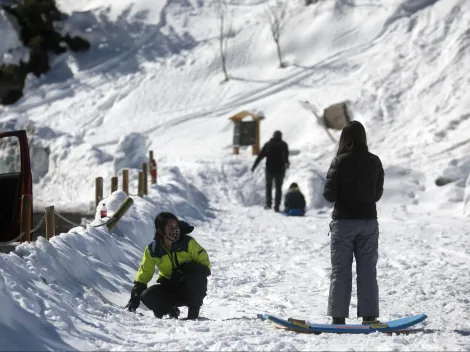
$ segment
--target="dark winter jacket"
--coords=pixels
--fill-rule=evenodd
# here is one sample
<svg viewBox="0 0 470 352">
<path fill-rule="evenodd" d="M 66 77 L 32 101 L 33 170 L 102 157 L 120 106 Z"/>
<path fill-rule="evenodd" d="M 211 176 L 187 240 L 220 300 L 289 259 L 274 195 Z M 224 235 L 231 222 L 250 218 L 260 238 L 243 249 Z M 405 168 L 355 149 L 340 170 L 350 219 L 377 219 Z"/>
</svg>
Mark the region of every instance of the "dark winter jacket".
<svg viewBox="0 0 470 352">
<path fill-rule="evenodd" d="M 263 147 L 255 161 L 251 170 L 255 169 L 262 159 L 266 157 L 266 171 L 272 173 L 284 173 L 286 169 L 289 165 L 289 160 L 288 158 L 289 152 L 287 143 L 281 139 L 275 138 L 271 138 Z"/>
<path fill-rule="evenodd" d="M 305 212 L 306 202 L 304 196 L 300 190 L 299 188 L 292 188 L 290 189 L 289 189 L 285 196 L 284 205 L 286 213 L 287 212 L 292 209 L 299 209 Z"/>
<path fill-rule="evenodd" d="M 353 150 L 353 151 L 342 154 L 334 158 L 328 172 L 323 194 L 326 200 L 336 203 L 332 215 L 333 219 L 345 218 L 360 219 L 366 219 L 377 218 L 376 202 L 379 201 L 383 193 L 384 176 L 384 172 L 381 161 L 378 156 L 364 150 Z"/>
</svg>

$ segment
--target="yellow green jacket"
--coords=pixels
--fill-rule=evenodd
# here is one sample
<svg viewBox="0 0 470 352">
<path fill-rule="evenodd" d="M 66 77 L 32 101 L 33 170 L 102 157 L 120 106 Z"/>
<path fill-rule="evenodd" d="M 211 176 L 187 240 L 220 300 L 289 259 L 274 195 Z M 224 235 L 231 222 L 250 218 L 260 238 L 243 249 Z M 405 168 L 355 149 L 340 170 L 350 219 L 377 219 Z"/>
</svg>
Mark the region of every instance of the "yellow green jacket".
<svg viewBox="0 0 470 352">
<path fill-rule="evenodd" d="M 159 278 L 164 277 L 170 279 L 172 272 L 184 263 L 195 262 L 206 266 L 211 269 L 208 255 L 205 249 L 199 245 L 195 239 L 187 235 L 181 235 L 180 239 L 172 245 L 171 251 L 165 248 L 160 238 L 155 238 L 146 248 L 138 271 L 136 277 L 136 281 L 146 284 L 151 280 L 155 272 L 155 266 L 159 271 Z"/>
</svg>

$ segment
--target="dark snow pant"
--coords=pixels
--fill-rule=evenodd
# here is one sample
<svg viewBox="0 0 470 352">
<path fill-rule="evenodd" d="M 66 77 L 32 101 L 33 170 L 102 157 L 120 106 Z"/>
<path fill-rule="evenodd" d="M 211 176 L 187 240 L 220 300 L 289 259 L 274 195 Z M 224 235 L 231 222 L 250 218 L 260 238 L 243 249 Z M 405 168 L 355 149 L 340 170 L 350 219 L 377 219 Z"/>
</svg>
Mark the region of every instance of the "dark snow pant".
<svg viewBox="0 0 470 352">
<path fill-rule="evenodd" d="M 202 276 L 196 275 L 198 276 L 186 276 L 182 282 L 176 284 L 166 279 L 159 280 L 159 283 L 148 288 L 140 296 L 142 302 L 151 310 L 153 311 L 156 317 L 160 318 L 169 313 L 175 307 L 187 306 L 188 307 L 198 307 L 202 306 L 204 297 L 206 296 L 207 288 L 207 278 Z"/>
<path fill-rule="evenodd" d="M 357 317 L 379 317 L 379 296 L 376 275 L 376 266 L 378 259 L 378 247 L 379 231 L 377 219 L 364 220 L 340 219 L 330 222 L 331 238 L 331 263 L 332 267 L 327 316 L 348 318 L 352 287 L 352 270 L 353 254 L 356 260 L 357 284 Z"/>
<path fill-rule="evenodd" d="M 271 207 L 272 203 L 272 194 L 273 180 L 275 184 L 275 208 L 279 208 L 281 202 L 282 196 L 282 188 L 284 177 L 284 172 L 272 173 L 266 170 L 266 206 Z"/>
</svg>

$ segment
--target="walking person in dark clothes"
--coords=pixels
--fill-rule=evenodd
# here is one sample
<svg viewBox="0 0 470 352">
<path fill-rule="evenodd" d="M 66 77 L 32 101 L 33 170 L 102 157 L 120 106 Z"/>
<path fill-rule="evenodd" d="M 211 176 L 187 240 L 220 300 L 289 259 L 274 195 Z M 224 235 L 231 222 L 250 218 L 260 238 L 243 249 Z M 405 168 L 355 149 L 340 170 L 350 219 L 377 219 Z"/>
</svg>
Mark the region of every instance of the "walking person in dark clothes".
<svg viewBox="0 0 470 352">
<path fill-rule="evenodd" d="M 183 221 L 179 221 L 173 213 L 163 212 L 156 217 L 155 222 L 156 231 L 154 239 L 146 248 L 138 271 L 135 279 L 129 302 L 126 307 L 130 311 L 135 311 L 139 306 L 141 301 L 154 313 L 155 317 L 161 318 L 168 313 L 170 317 L 177 318 L 179 314 L 179 307 L 188 306 L 188 315 L 186 319 L 197 319 L 207 290 L 207 277 L 211 274 L 209 257 L 206 251 L 194 239 L 186 234 L 193 232 L 194 227 Z M 155 272 L 155 265 L 159 270 L 159 277 L 156 285 L 147 288 L 147 284 L 152 278 Z"/>
<path fill-rule="evenodd" d="M 288 191 L 285 196 L 284 203 L 284 212 L 288 215 L 297 216 L 301 216 L 305 215 L 306 202 L 304 196 L 300 190 L 298 184 L 294 182 L 290 186 Z"/>
<path fill-rule="evenodd" d="M 379 230 L 377 218 L 376 204 L 383 194 L 384 172 L 380 158 L 369 152 L 367 144 L 366 133 L 362 124 L 357 121 L 351 121 L 342 131 L 336 156 L 333 160 L 328 172 L 323 194 L 326 200 L 335 203 L 330 225 L 331 235 L 331 261 L 332 267 L 328 307 L 328 315 L 332 317 L 332 324 L 345 324 L 345 318 L 349 317 L 349 306 L 351 298 L 352 282 L 352 270 L 353 254 L 356 260 L 357 282 L 357 316 L 362 317 L 364 321 L 375 321 L 379 315 L 379 295 L 376 274 L 376 266 L 378 259 L 378 248 Z"/>
<path fill-rule="evenodd" d="M 289 152 L 287 143 L 282 140 L 282 133 L 279 131 L 275 131 L 272 138 L 266 143 L 264 145 L 253 165 L 251 171 L 253 172 L 262 159 L 266 157 L 265 176 L 266 174 L 266 202 L 265 209 L 270 209 L 272 205 L 272 192 L 273 180 L 275 184 L 275 203 L 274 210 L 278 213 L 282 197 L 282 187 L 286 170 L 289 166 L 289 161 L 288 156 Z"/>
</svg>

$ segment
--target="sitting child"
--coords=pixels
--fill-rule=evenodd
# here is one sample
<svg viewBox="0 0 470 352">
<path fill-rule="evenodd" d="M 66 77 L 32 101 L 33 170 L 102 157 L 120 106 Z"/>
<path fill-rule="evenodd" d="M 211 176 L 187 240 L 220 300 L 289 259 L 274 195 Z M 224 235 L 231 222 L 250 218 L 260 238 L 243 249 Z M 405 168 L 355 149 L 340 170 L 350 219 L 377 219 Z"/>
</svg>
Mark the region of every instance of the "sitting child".
<svg viewBox="0 0 470 352">
<path fill-rule="evenodd" d="M 305 215 L 306 202 L 304 196 L 300 190 L 297 183 L 292 183 L 290 186 L 288 191 L 285 196 L 284 204 L 285 210 L 284 208 L 284 213 L 291 216 L 301 216 Z"/>
</svg>

